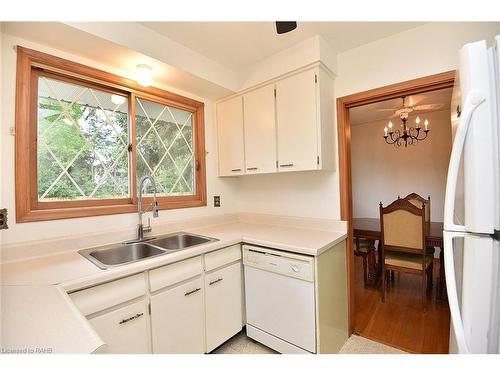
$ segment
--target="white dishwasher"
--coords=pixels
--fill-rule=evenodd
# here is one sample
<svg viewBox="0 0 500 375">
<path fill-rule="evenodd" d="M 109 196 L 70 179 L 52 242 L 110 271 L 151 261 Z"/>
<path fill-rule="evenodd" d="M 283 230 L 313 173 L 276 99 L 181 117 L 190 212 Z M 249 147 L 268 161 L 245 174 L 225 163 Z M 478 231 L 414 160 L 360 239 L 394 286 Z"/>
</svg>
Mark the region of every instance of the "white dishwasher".
<svg viewBox="0 0 500 375">
<path fill-rule="evenodd" d="M 316 346 L 315 291 L 314 280 L 314 257 L 248 245 L 243 245 L 243 253 L 247 330 L 248 336 L 281 353 L 316 353 Z"/>
</svg>

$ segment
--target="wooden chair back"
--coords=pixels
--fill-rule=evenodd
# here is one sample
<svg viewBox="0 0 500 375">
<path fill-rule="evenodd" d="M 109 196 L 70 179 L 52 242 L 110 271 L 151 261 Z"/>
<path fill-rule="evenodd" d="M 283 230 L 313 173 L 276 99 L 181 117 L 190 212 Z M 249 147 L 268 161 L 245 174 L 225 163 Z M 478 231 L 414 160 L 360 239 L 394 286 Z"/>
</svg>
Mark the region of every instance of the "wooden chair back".
<svg viewBox="0 0 500 375">
<path fill-rule="evenodd" d="M 428 256 L 426 250 L 426 242 L 425 235 L 426 229 L 425 212 L 425 202 L 419 207 L 407 199 L 401 199 L 399 198 L 385 208 L 380 201 L 381 245 L 382 273 L 382 301 L 385 302 L 386 284 L 386 271 L 392 271 L 412 273 L 421 275 L 422 279 L 422 305 L 425 312 L 426 306 L 426 291 L 430 290 L 431 285 L 429 280 L 432 280 L 432 262 L 428 261 Z M 414 267 L 414 265 L 419 263 L 421 258 L 420 267 Z M 386 256 L 390 262 L 386 264 Z"/>
<path fill-rule="evenodd" d="M 411 193 L 401 199 L 409 200 L 408 201 L 413 204 L 419 208 L 421 208 L 424 203 L 425 207 L 425 221 L 430 224 L 430 212 L 431 208 L 430 205 L 431 201 L 430 194 L 427 199 L 427 200 L 416 193 Z M 397 199 L 400 199 L 399 195 Z"/>
<path fill-rule="evenodd" d="M 381 242 L 383 251 L 397 251 L 409 253 L 425 254 L 425 205 L 419 208 L 405 199 L 398 199 L 386 207 L 383 207 L 380 201 Z"/>
</svg>

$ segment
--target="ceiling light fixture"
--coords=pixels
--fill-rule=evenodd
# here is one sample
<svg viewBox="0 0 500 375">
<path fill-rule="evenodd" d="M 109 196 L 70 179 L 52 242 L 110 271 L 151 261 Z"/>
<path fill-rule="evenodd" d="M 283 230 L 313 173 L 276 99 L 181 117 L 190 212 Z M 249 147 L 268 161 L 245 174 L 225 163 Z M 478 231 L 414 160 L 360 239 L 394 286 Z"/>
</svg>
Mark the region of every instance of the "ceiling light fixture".
<svg viewBox="0 0 500 375">
<path fill-rule="evenodd" d="M 415 108 L 411 106 L 405 106 L 405 97 L 402 97 L 404 106 L 395 113 L 400 116 L 402 130 L 396 129 L 398 130 L 393 131 L 393 125 L 390 120 L 388 124 L 384 129 L 384 138 L 387 143 L 400 147 L 404 143 L 405 147 L 409 145 L 416 145 L 419 141 L 424 140 L 427 136 L 429 131 L 429 122 L 426 118 L 424 121 L 424 133 L 421 133 L 421 121 L 418 115 L 415 120 L 415 127 L 407 127 L 407 122 L 409 115 Z"/>
<path fill-rule="evenodd" d="M 150 65 L 144 64 L 138 64 L 136 67 L 136 80 L 140 85 L 145 86 L 150 86 L 152 82 L 152 68 Z"/>
<path fill-rule="evenodd" d="M 124 104 L 126 100 L 126 98 L 120 95 L 113 94 L 112 93 L 111 98 L 112 103 L 118 106 Z"/>
</svg>

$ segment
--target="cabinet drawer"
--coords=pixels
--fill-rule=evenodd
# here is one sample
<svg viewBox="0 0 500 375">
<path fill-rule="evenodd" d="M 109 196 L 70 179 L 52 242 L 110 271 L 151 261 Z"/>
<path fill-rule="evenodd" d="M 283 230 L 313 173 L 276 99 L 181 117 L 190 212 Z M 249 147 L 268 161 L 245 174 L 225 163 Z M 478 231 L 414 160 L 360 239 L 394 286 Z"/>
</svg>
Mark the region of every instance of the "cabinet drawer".
<svg viewBox="0 0 500 375">
<path fill-rule="evenodd" d="M 139 297 L 145 295 L 146 284 L 143 273 L 135 275 L 78 291 L 70 294 L 70 297 L 82 314 L 86 316 L 103 310 Z"/>
<path fill-rule="evenodd" d="M 217 268 L 225 265 L 235 261 L 241 259 L 241 246 L 242 245 L 238 244 L 209 253 L 205 255 L 205 270 L 210 271 Z"/>
<path fill-rule="evenodd" d="M 165 287 L 178 283 L 201 274 L 203 270 L 201 256 L 197 256 L 189 259 L 165 266 L 149 271 L 150 281 L 150 290 L 153 292 Z"/>
</svg>

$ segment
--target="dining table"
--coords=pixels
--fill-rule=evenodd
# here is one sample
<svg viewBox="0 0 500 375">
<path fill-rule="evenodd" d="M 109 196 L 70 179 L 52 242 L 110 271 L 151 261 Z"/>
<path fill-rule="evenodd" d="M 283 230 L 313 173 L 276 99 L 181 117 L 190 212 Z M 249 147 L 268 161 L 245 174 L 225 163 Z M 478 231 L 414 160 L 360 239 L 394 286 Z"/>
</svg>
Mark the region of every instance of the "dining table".
<svg viewBox="0 0 500 375">
<path fill-rule="evenodd" d="M 381 268 L 381 261 L 380 256 L 375 258 L 375 250 L 379 253 L 380 247 L 381 231 L 379 218 L 352 218 L 353 233 L 353 237 L 365 239 L 371 242 L 371 244 L 367 258 L 368 262 L 368 271 L 367 286 L 377 287 L 380 279 Z M 437 302 L 447 303 L 446 281 L 445 280 L 443 252 L 443 222 L 430 222 L 426 224 L 426 247 L 437 247 L 440 249 L 439 256 L 440 263 L 436 297 Z M 374 245 L 376 240 L 378 243 L 377 249 Z"/>
</svg>

